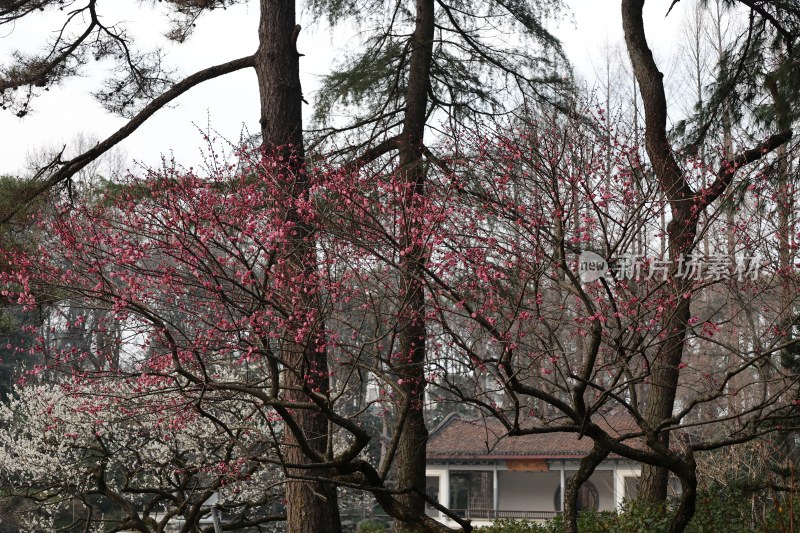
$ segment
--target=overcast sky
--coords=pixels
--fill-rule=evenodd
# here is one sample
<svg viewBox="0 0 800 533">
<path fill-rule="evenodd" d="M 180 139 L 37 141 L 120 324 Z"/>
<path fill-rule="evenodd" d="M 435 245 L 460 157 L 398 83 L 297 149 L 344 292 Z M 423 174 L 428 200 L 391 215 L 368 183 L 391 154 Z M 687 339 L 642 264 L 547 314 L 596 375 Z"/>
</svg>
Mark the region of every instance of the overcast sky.
<svg viewBox="0 0 800 533">
<path fill-rule="evenodd" d="M 162 155 L 173 153 L 180 162 L 189 167 L 200 159 L 202 140 L 198 129 L 205 131 L 209 126 L 234 142 L 244 128 L 252 132 L 258 131 L 258 97 L 255 75 L 249 70 L 202 84 L 183 96 L 169 109 L 162 110 L 121 145 L 130 159 L 149 164 L 157 163 Z M 35 100 L 33 112 L 21 119 L 0 110 L 0 174 L 16 174 L 23 168 L 28 151 L 67 144 L 79 132 L 100 139 L 112 133 L 125 122 L 105 112 L 90 94 L 96 87 L 101 71 L 96 68 L 93 75 L 73 80 Z M 249 6 L 243 5 L 216 12 L 200 21 L 196 32 L 188 43 L 169 47 L 168 61 L 188 74 L 206 67 L 252 53 L 257 45 L 257 2 Z M 603 50 L 609 45 L 622 44 L 622 36 L 619 0 L 566 0 L 574 16 L 554 24 L 553 32 L 562 40 L 578 74 L 590 80 L 594 75 L 593 65 L 602 64 Z M 297 48 L 306 55 L 301 59 L 301 78 L 307 98 L 313 105 L 313 91 L 347 40 L 344 31 L 332 34 L 322 26 L 312 24 L 301 15 L 302 30 Z M 671 1 L 652 0 L 646 4 L 646 27 L 651 45 L 660 57 L 668 57 L 683 16 L 683 2 L 679 3 L 668 18 L 663 17 Z M 43 41 L 48 29 L 47 20 L 40 19 L 0 28 L 0 57 L 6 58 L 12 49 L 26 50 Z M 165 28 L 165 19 L 155 18 L 147 8 L 136 8 L 136 3 L 114 0 L 118 18 L 132 23 L 142 43 L 153 42 Z"/>
</svg>

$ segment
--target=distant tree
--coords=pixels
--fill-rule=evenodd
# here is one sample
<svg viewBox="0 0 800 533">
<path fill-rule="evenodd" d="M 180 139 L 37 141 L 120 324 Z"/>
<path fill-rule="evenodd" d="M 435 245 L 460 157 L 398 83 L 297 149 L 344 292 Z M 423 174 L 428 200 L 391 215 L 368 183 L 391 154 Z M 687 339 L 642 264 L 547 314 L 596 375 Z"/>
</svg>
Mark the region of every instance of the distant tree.
<svg viewBox="0 0 800 533">
<path fill-rule="evenodd" d="M 705 102 L 697 108 L 686 123 L 686 145 L 700 147 L 707 137 L 712 137 L 726 128 L 724 123 L 745 125 L 751 121 L 750 131 L 759 131 L 757 125 L 783 131 L 797 118 L 794 103 L 800 96 L 796 84 L 797 41 L 800 34 L 800 11 L 795 3 L 790 1 L 762 2 L 750 0 L 706 0 L 698 4 L 709 13 L 708 39 L 717 56 L 713 76 L 704 90 Z M 732 19 L 742 21 L 736 28 L 728 28 L 727 40 L 722 24 Z"/>
<path fill-rule="evenodd" d="M 29 329 L 42 324 L 43 316 L 39 309 L 23 310 L 19 302 L 3 296 L 0 300 L 0 401 L 6 401 L 11 397 L 14 381 L 20 377 L 19 369 L 29 369 L 38 364 L 42 364 L 43 360 L 33 357 L 30 352 L 34 338 Z M 38 243 L 38 234 L 36 229 L 29 226 L 28 216 L 47 208 L 48 198 L 40 198 L 38 201 L 17 212 L 14 217 L 0 225 L 0 247 L 6 250 L 34 250 Z M 0 209 L 9 208 L 17 209 L 19 197 L 28 193 L 32 186 L 26 180 L 11 176 L 1 176 L 0 181 Z M 4 261 L 0 265 L 0 271 L 8 272 L 15 266 Z"/>
</svg>

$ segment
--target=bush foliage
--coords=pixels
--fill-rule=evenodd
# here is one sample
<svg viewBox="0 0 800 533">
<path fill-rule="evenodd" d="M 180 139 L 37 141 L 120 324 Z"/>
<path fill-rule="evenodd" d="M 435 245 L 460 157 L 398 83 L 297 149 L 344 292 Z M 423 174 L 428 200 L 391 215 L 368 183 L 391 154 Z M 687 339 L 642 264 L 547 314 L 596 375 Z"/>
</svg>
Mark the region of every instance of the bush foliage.
<svg viewBox="0 0 800 533">
<path fill-rule="evenodd" d="M 696 512 L 685 533 L 761 533 L 794 532 L 796 523 L 800 522 L 800 499 L 796 495 L 784 495 L 754 504 L 755 499 L 737 491 L 725 490 L 703 492 L 698 496 Z M 667 533 L 671 514 L 666 512 L 663 504 L 633 500 L 625 503 L 622 512 L 584 512 L 579 517 L 578 529 L 582 533 Z M 545 522 L 537 523 L 520 520 L 498 520 L 494 525 L 475 529 L 480 533 L 562 533 L 564 529 L 562 516 Z M 667 506 L 674 506 L 677 502 L 671 501 Z"/>
</svg>

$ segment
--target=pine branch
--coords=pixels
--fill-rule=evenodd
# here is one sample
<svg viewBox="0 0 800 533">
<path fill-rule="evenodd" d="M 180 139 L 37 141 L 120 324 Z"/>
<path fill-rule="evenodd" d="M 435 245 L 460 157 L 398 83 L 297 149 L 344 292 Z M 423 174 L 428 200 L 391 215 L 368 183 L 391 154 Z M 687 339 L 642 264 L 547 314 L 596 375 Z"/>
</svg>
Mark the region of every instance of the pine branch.
<svg viewBox="0 0 800 533">
<path fill-rule="evenodd" d="M 253 56 L 247 56 L 222 64 L 213 66 L 197 72 L 177 83 L 152 101 L 122 127 L 106 139 L 87 151 L 65 162 L 59 161 L 52 162 L 49 168 L 59 165 L 64 165 L 47 177 L 40 185 L 31 189 L 8 211 L 0 213 L 0 223 L 7 222 L 19 211 L 37 197 L 59 184 L 68 180 L 86 166 L 133 133 L 147 120 L 158 111 L 175 99 L 194 87 L 204 82 L 254 65 Z M 35 179 L 45 176 L 47 167 L 37 174 Z"/>
<path fill-rule="evenodd" d="M 745 150 L 734 156 L 722 162 L 718 171 L 715 181 L 710 185 L 700 191 L 699 195 L 700 199 L 698 208 L 703 209 L 717 199 L 727 188 L 731 182 L 737 170 L 742 167 L 758 160 L 791 140 L 793 133 L 790 129 L 783 132 L 773 135 L 753 148 Z"/>
</svg>

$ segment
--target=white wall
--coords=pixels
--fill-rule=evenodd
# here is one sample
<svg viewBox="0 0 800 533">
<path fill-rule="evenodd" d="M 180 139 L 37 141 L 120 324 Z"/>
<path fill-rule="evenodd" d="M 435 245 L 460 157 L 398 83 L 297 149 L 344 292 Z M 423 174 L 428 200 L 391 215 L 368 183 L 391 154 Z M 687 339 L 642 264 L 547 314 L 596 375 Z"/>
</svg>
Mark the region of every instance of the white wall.
<svg viewBox="0 0 800 533">
<path fill-rule="evenodd" d="M 553 511 L 554 492 L 559 485 L 560 474 L 556 471 L 542 472 L 531 472 L 499 471 L 499 509 L 504 510 L 520 510 Z"/>
<path fill-rule="evenodd" d="M 506 470 L 502 461 L 498 467 L 498 509 L 505 511 L 554 511 L 554 494 L 559 485 L 561 476 L 560 469 L 562 464 L 560 460 L 548 461 L 550 472 L 523 472 Z M 599 510 L 615 510 L 614 485 L 616 480 L 618 502 L 631 494 L 625 494 L 625 478 L 639 476 L 639 467 L 635 463 L 618 461 L 601 464 L 590 479 L 599 493 Z M 427 466 L 427 476 L 437 476 L 439 483 L 439 501 L 445 505 L 449 505 L 449 470 L 486 470 L 494 468 L 488 465 L 462 465 L 454 466 L 441 464 Z M 578 465 L 577 461 L 568 461 L 565 479 L 573 474 Z"/>
<path fill-rule="evenodd" d="M 614 494 L 614 480 L 612 471 L 596 471 L 589 479 L 597 489 L 599 498 L 599 511 L 611 511 L 615 509 Z M 567 479 L 571 473 L 568 471 L 567 474 Z"/>
<path fill-rule="evenodd" d="M 508 510 L 554 511 L 554 496 L 560 482 L 560 471 L 535 472 L 499 471 L 499 510 Z M 599 498 L 599 510 L 614 510 L 613 476 L 611 471 L 600 471 L 593 474 L 589 479 L 597 490 Z M 566 480 L 572 475 L 574 471 L 566 471 Z"/>
</svg>

